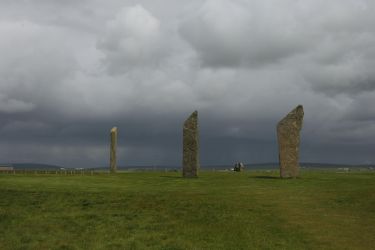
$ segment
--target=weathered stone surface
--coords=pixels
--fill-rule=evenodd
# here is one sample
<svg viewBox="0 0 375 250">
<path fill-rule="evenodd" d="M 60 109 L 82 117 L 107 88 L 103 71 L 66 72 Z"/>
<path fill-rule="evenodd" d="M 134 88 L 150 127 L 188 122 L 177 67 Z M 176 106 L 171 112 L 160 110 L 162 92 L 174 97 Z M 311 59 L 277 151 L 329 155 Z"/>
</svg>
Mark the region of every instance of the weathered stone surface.
<svg viewBox="0 0 375 250">
<path fill-rule="evenodd" d="M 280 177 L 283 178 L 293 177 L 294 178 L 299 175 L 299 153 L 300 135 L 300 131 L 302 127 L 304 114 L 303 107 L 302 105 L 299 105 L 277 124 L 277 132 L 279 151 Z"/>
<path fill-rule="evenodd" d="M 184 123 L 183 128 L 183 177 L 198 177 L 199 161 L 199 143 L 198 120 L 198 111 L 194 111 L 190 116 Z"/>
<path fill-rule="evenodd" d="M 112 173 L 116 173 L 117 169 L 116 155 L 117 145 L 117 127 L 113 127 L 110 132 L 110 172 Z"/>
<path fill-rule="evenodd" d="M 237 162 L 235 165 L 233 170 L 237 172 L 241 172 L 244 171 L 245 166 L 244 165 L 242 162 Z"/>
</svg>

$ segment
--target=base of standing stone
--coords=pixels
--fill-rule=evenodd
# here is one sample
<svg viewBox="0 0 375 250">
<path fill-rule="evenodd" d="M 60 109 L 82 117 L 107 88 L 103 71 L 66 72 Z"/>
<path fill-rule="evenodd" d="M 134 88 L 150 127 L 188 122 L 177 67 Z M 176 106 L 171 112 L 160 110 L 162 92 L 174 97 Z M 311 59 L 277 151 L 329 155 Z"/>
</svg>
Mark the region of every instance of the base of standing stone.
<svg viewBox="0 0 375 250">
<path fill-rule="evenodd" d="M 195 172 L 195 174 L 193 173 L 183 173 L 183 177 L 186 178 L 198 178 L 198 176 Z"/>
</svg>

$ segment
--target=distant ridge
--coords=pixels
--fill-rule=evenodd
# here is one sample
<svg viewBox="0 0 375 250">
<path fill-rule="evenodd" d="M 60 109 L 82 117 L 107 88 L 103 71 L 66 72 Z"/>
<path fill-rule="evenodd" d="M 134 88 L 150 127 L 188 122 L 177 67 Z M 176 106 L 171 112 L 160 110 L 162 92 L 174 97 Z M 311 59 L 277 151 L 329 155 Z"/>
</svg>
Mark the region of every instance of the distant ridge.
<svg viewBox="0 0 375 250">
<path fill-rule="evenodd" d="M 78 169 L 73 167 L 64 167 L 57 165 L 48 164 L 40 163 L 5 163 L 0 165 L 11 166 L 17 170 L 58 170 L 63 168 L 68 169 Z M 375 167 L 375 164 L 353 164 L 319 163 L 315 163 L 301 162 L 301 168 L 318 168 L 323 169 L 336 168 L 340 168 L 344 167 L 349 168 L 362 168 Z M 118 169 L 121 170 L 129 170 L 133 169 L 146 170 L 162 170 L 166 169 L 171 170 L 180 170 L 182 165 L 132 165 L 130 166 L 119 166 Z M 253 164 L 245 163 L 244 165 L 247 170 L 261 170 L 278 169 L 279 167 L 278 162 L 270 162 L 266 163 L 251 163 Z M 234 167 L 234 163 L 231 165 L 227 164 L 207 165 L 201 165 L 201 169 L 215 169 L 217 170 L 230 169 Z M 84 167 L 84 169 L 89 170 L 107 170 L 110 168 L 106 166 L 107 167 Z"/>
<path fill-rule="evenodd" d="M 369 167 L 374 165 L 368 164 L 349 164 L 329 163 L 319 163 L 301 162 L 300 165 L 303 168 L 330 168 L 351 167 Z M 245 167 L 248 169 L 278 169 L 279 167 L 279 163 L 277 162 L 269 162 L 267 163 L 251 163 L 253 164 L 248 163 L 244 163 Z M 207 168 L 230 168 L 234 167 L 234 163 L 233 165 L 204 165 L 200 167 L 204 169 Z"/>
<path fill-rule="evenodd" d="M 336 168 L 349 167 L 354 168 L 359 167 L 357 168 L 364 167 L 370 167 L 374 165 L 368 164 L 350 164 L 330 163 L 317 163 L 305 162 L 301 162 L 300 164 L 301 168 Z M 275 163 L 261 163 L 249 164 L 245 164 L 245 166 L 251 169 L 278 169 L 279 167 L 279 163 L 277 162 L 273 162 Z"/>
<path fill-rule="evenodd" d="M 61 166 L 53 165 L 49 164 L 37 163 L 8 163 L 4 164 L 0 164 L 0 165 L 4 165 L 13 166 L 14 169 L 17 170 L 26 170 L 30 169 L 35 170 L 56 170 L 61 168 Z"/>
<path fill-rule="evenodd" d="M 319 163 L 314 163 L 302 162 L 300 164 L 301 168 L 322 168 L 324 169 L 335 168 L 350 167 L 348 168 L 374 167 L 374 165 L 368 164 L 353 164 Z M 150 170 L 173 169 L 180 170 L 182 165 L 156 165 L 152 166 L 148 165 L 133 165 L 131 166 L 118 166 L 118 170 L 123 170 L 135 169 Z M 268 163 L 262 163 L 244 164 L 247 170 L 251 169 L 256 170 L 256 169 L 260 170 L 265 169 L 265 170 L 272 169 L 279 169 L 279 162 L 270 162 Z M 218 170 L 225 169 L 230 169 L 234 167 L 234 165 L 224 164 L 219 164 L 215 165 L 201 165 L 201 169 L 214 169 Z M 97 169 L 106 170 L 110 167 L 98 167 L 93 169 Z"/>
</svg>

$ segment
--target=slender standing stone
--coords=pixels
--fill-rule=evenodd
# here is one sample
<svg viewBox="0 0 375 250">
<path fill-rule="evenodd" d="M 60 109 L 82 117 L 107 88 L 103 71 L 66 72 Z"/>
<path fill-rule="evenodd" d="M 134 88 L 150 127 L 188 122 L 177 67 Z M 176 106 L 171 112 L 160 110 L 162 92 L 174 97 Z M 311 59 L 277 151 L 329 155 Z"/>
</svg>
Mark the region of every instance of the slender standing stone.
<svg viewBox="0 0 375 250">
<path fill-rule="evenodd" d="M 194 111 L 184 123 L 183 128 L 183 177 L 198 177 L 199 161 L 199 144 L 198 121 L 198 111 Z"/>
<path fill-rule="evenodd" d="M 117 169 L 116 157 L 117 141 L 117 127 L 113 127 L 110 132 L 110 142 L 110 172 L 112 173 L 116 173 Z"/>
<path fill-rule="evenodd" d="M 280 177 L 283 178 L 293 177 L 294 178 L 299 175 L 299 153 L 300 135 L 300 131 L 302 128 L 304 113 L 302 104 L 300 105 L 293 110 L 277 124 L 277 132 L 279 151 Z"/>
</svg>

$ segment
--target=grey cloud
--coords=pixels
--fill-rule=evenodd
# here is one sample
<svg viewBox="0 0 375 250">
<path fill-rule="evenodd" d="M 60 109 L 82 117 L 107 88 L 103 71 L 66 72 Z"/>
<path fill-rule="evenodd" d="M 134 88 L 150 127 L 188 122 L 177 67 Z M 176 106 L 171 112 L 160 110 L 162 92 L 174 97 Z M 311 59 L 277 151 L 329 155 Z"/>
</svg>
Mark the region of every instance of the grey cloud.
<svg viewBox="0 0 375 250">
<path fill-rule="evenodd" d="M 373 70 L 375 63 L 374 52 L 375 32 L 373 25 L 375 20 L 370 13 L 375 10 L 374 4 L 368 1 L 346 2 L 331 1 L 328 5 L 320 1 L 297 3 L 293 2 L 290 6 L 284 3 L 254 1 L 250 2 L 239 1 L 206 1 L 195 15 L 190 16 L 181 24 L 180 33 L 196 51 L 204 66 L 211 67 L 255 67 L 295 68 L 295 73 L 308 82 L 313 90 L 331 95 L 341 93 L 354 94 L 365 91 L 371 91 L 375 89 Z"/>
<path fill-rule="evenodd" d="M 160 21 L 141 5 L 136 5 L 131 7 L 126 7 L 119 11 L 113 19 L 107 22 L 107 30 L 105 36 L 98 41 L 98 48 L 104 52 L 105 56 L 104 62 L 107 64 L 110 72 L 128 72 L 130 68 L 149 65 L 157 65 L 167 51 L 162 42 L 162 34 Z"/>
<path fill-rule="evenodd" d="M 375 119 L 375 111 L 373 107 L 373 103 L 375 98 L 375 91 L 371 92 L 366 92 L 356 96 L 352 101 L 350 106 L 347 110 L 345 114 L 345 118 L 350 120 L 351 122 L 358 121 L 358 122 L 366 124 L 366 127 L 373 127 L 374 125 L 373 126 Z"/>
<path fill-rule="evenodd" d="M 2 59 L 0 63 L 0 72 L 1 76 L 0 81 L 2 109 L 17 111 L 31 111 L 38 108 L 45 100 L 53 101 L 63 80 L 72 76 L 76 67 L 76 62 L 74 58 L 71 54 L 67 53 L 68 47 L 64 42 L 60 42 L 61 34 L 47 27 L 42 26 L 26 21 L 20 22 L 0 22 L 0 30 L 2 37 L 0 44 L 0 51 L 2 55 Z"/>
<path fill-rule="evenodd" d="M 80 145 L 77 146 L 73 145 L 64 145 L 40 143 L 27 143 L 23 143 L 13 144 L 12 143 L 4 144 L 0 144 L 1 156 L 0 154 L 2 160 L 7 159 L 7 162 L 35 162 L 35 159 L 42 159 L 43 163 L 60 165 L 70 167 L 84 167 L 99 166 L 105 166 L 106 162 L 102 160 L 107 156 L 106 147 L 92 145 L 84 147 Z M 85 159 L 84 163 L 81 159 Z"/>
<path fill-rule="evenodd" d="M 84 0 L 80 1 L 68 0 L 61 1 L 55 0 L 45 0 L 23 1 L 2 0 L 0 4 L 0 13 L 3 20 L 19 21 L 28 20 L 40 25 L 52 26 L 55 28 L 72 28 L 80 31 L 81 32 L 90 32 L 97 31 L 100 24 L 97 19 L 99 12 L 102 8 L 97 8 L 89 4 L 93 1 Z"/>
<path fill-rule="evenodd" d="M 25 112 L 33 110 L 35 106 L 33 103 L 29 103 L 19 100 L 13 99 L 9 99 L 6 97 L 0 94 L 0 112 L 10 113 L 21 112 Z"/>
<path fill-rule="evenodd" d="M 257 65 L 267 63 L 278 63 L 281 59 L 289 57 L 299 53 L 306 53 L 324 44 L 329 39 L 333 40 L 335 45 L 342 46 L 339 53 L 347 53 L 346 49 L 351 49 L 351 39 L 360 40 L 364 43 L 368 42 L 366 35 L 373 35 L 374 31 L 372 25 L 375 20 L 370 13 L 374 10 L 374 4 L 367 1 L 347 2 L 343 4 L 339 1 L 332 1 L 328 3 L 321 1 L 310 2 L 306 1 L 297 3 L 293 1 L 281 3 L 277 1 L 237 1 L 206 1 L 196 14 L 186 19 L 181 26 L 181 34 L 199 53 L 202 60 L 208 66 L 220 66 Z M 336 48 L 331 48 L 334 52 Z"/>
<path fill-rule="evenodd" d="M 344 93 L 350 95 L 356 95 L 363 92 L 371 91 L 375 91 L 375 77 L 374 73 L 369 70 L 365 68 L 368 64 L 359 67 L 353 64 L 346 65 L 343 63 L 338 65 L 332 65 L 318 66 L 315 70 L 311 71 L 310 70 L 306 71 L 304 76 L 306 81 L 310 83 L 313 90 L 327 94 L 331 96 Z M 373 65 L 375 66 L 375 60 Z"/>
<path fill-rule="evenodd" d="M 374 4 L 369 1 L 285 1 L 193 1 L 181 4 L 175 1 L 160 5 L 166 1 L 112 1 L 71 1 L 63 5 L 61 1 L 35 1 L 32 7 L 29 2 L 1 1 L 0 6 L 0 50 L 2 57 L 0 64 L 0 162 L 21 161 L 38 161 L 69 166 L 99 166 L 108 164 L 108 131 L 113 126 L 119 126 L 120 165 L 176 165 L 181 163 L 181 127 L 184 120 L 194 109 L 199 111 L 202 164 L 230 164 L 235 161 L 254 162 L 277 161 L 276 123 L 299 103 L 305 107 L 305 124 L 302 132 L 301 161 L 356 162 L 375 161 L 370 149 L 374 138 L 373 115 L 374 98 L 373 69 L 375 54 L 373 45 L 374 31 L 372 24 Z"/>
<path fill-rule="evenodd" d="M 300 57 L 290 61 L 290 65 L 295 64 L 297 69 L 303 77 L 311 86 L 314 91 L 327 94 L 331 96 L 339 94 L 357 95 L 363 92 L 375 90 L 375 76 L 373 70 L 375 63 L 375 51 L 374 47 L 369 45 L 375 43 L 375 30 L 371 33 L 357 33 L 355 32 L 342 36 L 336 34 L 335 40 L 329 39 L 329 42 L 325 41 L 320 44 L 313 50 Z"/>
<path fill-rule="evenodd" d="M 181 24 L 180 31 L 181 35 L 198 51 L 200 58 L 205 66 L 220 67 L 253 66 L 258 66 L 277 63 L 283 59 L 304 51 L 314 44 L 313 37 L 306 31 L 295 15 L 296 13 L 290 11 L 287 4 L 283 4 L 271 1 L 275 6 L 258 1 L 224 1 L 206 1 L 196 14 L 189 17 Z"/>
</svg>

